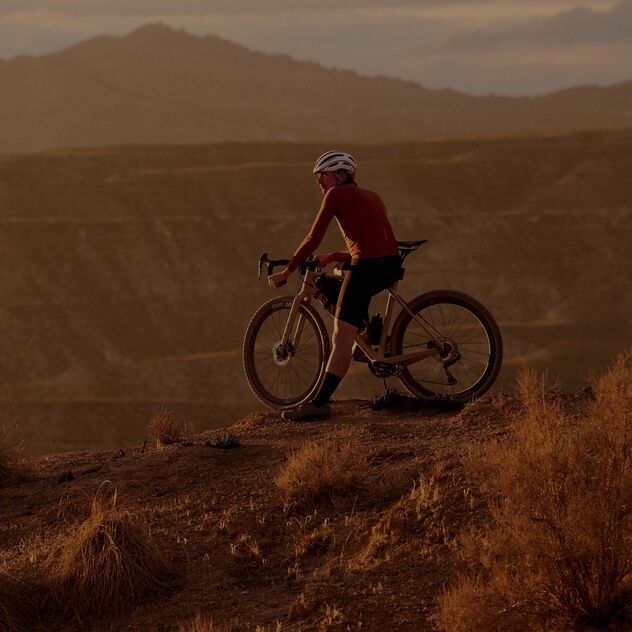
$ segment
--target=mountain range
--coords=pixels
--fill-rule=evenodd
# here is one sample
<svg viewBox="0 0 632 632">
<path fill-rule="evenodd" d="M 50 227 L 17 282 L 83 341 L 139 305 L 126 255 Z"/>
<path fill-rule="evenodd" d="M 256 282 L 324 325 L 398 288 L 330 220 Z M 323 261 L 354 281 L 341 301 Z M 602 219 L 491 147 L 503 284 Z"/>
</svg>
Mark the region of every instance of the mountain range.
<svg viewBox="0 0 632 632">
<path fill-rule="evenodd" d="M 497 96 L 475 97 L 448 90 L 429 90 L 415 83 L 392 78 L 360 76 L 356 73 L 293 60 L 287 56 L 262 54 L 214 36 L 198 37 L 157 23 L 140 28 L 123 37 L 100 36 L 46 56 L 23 56 L 0 61 L 0 153 L 22 153 L 56 148 L 140 144 L 178 144 L 235 141 L 273 141 L 398 142 L 440 136 L 491 135 L 549 130 L 610 129 L 632 127 L 632 81 L 604 88 L 579 87 L 536 97 L 514 98 Z"/>
</svg>

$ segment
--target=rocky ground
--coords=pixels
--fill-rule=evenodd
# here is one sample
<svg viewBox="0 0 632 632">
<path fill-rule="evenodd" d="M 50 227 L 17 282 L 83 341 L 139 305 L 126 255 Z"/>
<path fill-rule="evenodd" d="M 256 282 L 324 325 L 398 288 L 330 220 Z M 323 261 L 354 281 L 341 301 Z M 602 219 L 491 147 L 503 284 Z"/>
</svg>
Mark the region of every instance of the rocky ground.
<svg viewBox="0 0 632 632">
<path fill-rule="evenodd" d="M 488 514 L 485 498 L 472 486 L 463 463 L 482 445 L 506 435 L 511 414 L 519 405 L 514 397 L 499 392 L 458 410 L 400 400 L 394 409 L 373 410 L 366 401 L 336 401 L 331 420 L 298 424 L 284 421 L 274 412 L 250 414 L 225 429 L 197 434 L 175 444 L 157 447 L 151 442 L 127 450 L 62 453 L 34 458 L 21 463 L 21 479 L 0 486 L 0 570 L 28 586 L 30 582 L 45 583 L 45 562 L 61 534 L 73 533 L 89 514 L 93 497 L 117 494 L 117 507 L 150 527 L 151 536 L 176 575 L 168 591 L 126 613 L 106 613 L 92 623 L 61 623 L 62 629 L 127 630 L 190 630 L 197 612 L 213 620 L 217 630 L 432 630 L 437 595 L 464 570 L 458 556 L 459 534 L 471 524 L 481 524 Z M 306 500 L 281 487 L 278 477 L 289 457 L 310 442 L 352 445 L 360 473 L 345 487 Z M 307 464 L 299 483 L 310 485 L 318 472 Z M 238 447 L 216 447 L 236 440 Z M 43 619 L 46 630 L 55 627 Z"/>
</svg>

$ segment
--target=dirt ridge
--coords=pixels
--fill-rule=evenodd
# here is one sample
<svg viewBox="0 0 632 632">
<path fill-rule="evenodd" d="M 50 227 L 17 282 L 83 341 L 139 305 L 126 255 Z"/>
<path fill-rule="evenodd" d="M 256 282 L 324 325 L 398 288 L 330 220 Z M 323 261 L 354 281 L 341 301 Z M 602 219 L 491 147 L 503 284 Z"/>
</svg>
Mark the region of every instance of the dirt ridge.
<svg viewBox="0 0 632 632">
<path fill-rule="evenodd" d="M 514 397 L 498 392 L 460 410 L 406 403 L 398 410 L 372 410 L 367 401 L 352 400 L 333 403 L 334 414 L 329 421 L 295 424 L 283 420 L 274 412 L 253 412 L 225 429 L 207 431 L 161 449 L 145 445 L 127 449 L 64 453 L 28 459 L 22 464 L 24 475 L 20 482 L 0 488 L 0 504 L 5 521 L 0 534 L 2 571 L 27 580 L 39 574 L 42 562 L 59 533 L 68 531 L 86 516 L 92 496 L 116 488 L 121 507 L 146 521 L 159 547 L 178 570 L 179 579 L 172 593 L 111 621 L 98 622 L 94 630 L 176 630 L 199 612 L 235 629 L 291 630 L 360 629 L 430 630 L 436 596 L 457 569 L 454 540 L 463 525 L 481 520 L 486 510 L 484 504 L 469 491 L 462 461 L 472 448 L 506 434 L 509 413 L 517 404 Z M 335 496 L 308 507 L 286 506 L 274 478 L 289 456 L 306 443 L 339 437 L 347 438 L 367 458 L 363 484 L 353 497 Z M 211 447 L 214 438 L 225 431 L 239 438 L 240 447 L 224 450 Z M 425 484 L 438 486 L 438 497 L 431 501 L 414 499 L 414 490 Z"/>
</svg>

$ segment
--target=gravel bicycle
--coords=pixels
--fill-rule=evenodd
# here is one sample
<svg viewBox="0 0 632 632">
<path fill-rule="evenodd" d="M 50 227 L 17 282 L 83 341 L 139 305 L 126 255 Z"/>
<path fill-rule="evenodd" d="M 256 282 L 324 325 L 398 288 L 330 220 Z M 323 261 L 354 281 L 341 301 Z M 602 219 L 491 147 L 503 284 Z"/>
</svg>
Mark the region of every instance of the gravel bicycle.
<svg viewBox="0 0 632 632">
<path fill-rule="evenodd" d="M 379 378 L 395 376 L 414 397 L 449 402 L 464 402 L 480 396 L 493 385 L 502 364 L 503 345 L 499 327 L 490 312 L 477 300 L 463 293 L 450 290 L 434 290 L 407 301 L 397 292 L 399 281 L 385 289 L 388 295 L 384 316 L 374 315 L 355 337 L 354 360 L 366 362 L 370 371 Z M 256 397 L 268 407 L 281 410 L 293 408 L 313 398 L 320 388 L 330 351 L 330 340 L 325 324 L 313 304 L 320 301 L 328 313 L 334 313 L 336 297 L 331 295 L 331 286 L 341 285 L 344 268 L 332 274 L 321 271 L 317 259 L 311 257 L 297 269 L 302 282 L 300 291 L 294 296 L 275 297 L 259 307 L 248 324 L 243 343 L 243 364 L 247 380 Z M 258 260 L 258 279 L 265 266 L 271 275 L 275 267 L 288 265 L 288 259 L 271 260 L 265 252 Z M 427 241 L 398 241 L 401 262 Z M 391 327 L 396 305 L 401 308 Z M 400 282 L 405 274 L 403 266 Z"/>
</svg>

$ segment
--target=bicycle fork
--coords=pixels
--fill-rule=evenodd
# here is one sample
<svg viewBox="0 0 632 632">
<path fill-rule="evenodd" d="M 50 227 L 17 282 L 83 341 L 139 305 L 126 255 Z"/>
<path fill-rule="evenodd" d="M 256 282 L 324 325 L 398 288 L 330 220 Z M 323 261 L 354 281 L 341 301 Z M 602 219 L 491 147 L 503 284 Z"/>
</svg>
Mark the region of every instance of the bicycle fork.
<svg viewBox="0 0 632 632">
<path fill-rule="evenodd" d="M 305 318 L 300 312 L 300 306 L 306 296 L 302 290 L 293 300 L 292 306 L 280 341 L 277 345 L 275 352 L 277 361 L 287 361 L 294 353 L 298 349 L 305 322 Z"/>
</svg>

